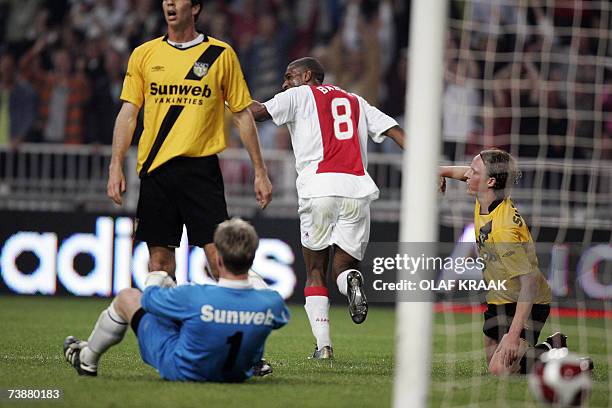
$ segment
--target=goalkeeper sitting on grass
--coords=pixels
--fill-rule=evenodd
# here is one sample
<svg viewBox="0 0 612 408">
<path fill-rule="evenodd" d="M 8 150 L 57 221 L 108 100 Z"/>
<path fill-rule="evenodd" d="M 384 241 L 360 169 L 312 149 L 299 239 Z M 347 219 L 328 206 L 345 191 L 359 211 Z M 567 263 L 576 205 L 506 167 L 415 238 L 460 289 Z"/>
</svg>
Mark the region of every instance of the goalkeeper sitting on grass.
<svg viewBox="0 0 612 408">
<path fill-rule="evenodd" d="M 487 308 L 484 314 L 484 344 L 490 374 L 529 373 L 535 359 L 541 354 L 553 348 L 566 347 L 566 336 L 557 332 L 542 343 L 535 346 L 550 311 L 551 290 L 544 276 L 539 269 L 532 238 L 525 222 L 509 197 L 510 186 L 518 181 L 520 175 L 513 157 L 505 151 L 490 148 L 475 156 L 470 166 L 457 166 L 441 167 L 441 191 L 445 188 L 444 177 L 465 181 L 469 193 L 476 196 L 474 215 L 474 224 L 479 255 L 485 261 L 484 278 L 486 282 L 507 280 L 505 291 L 489 291 L 486 296 Z"/>
<path fill-rule="evenodd" d="M 217 264 L 220 275 L 218 285 L 199 285 L 195 284 L 176 286 L 166 272 L 153 272 L 148 275 L 144 293 L 132 288 L 122 290 L 106 310 L 102 312 L 87 342 L 68 336 L 64 342 L 64 354 L 68 362 L 82 375 L 96 376 L 100 358 L 109 348 L 122 340 L 129 324 L 137 336 L 141 356 L 144 362 L 156 368 L 163 379 L 179 381 L 241 382 L 255 375 L 264 375 L 272 371 L 262 358 L 265 341 L 272 330 L 280 328 L 288 322 L 289 312 L 282 298 L 277 292 L 267 289 L 255 290 L 248 279 L 248 271 L 253 261 L 258 244 L 258 238 L 253 226 L 237 218 L 220 223 L 214 234 L 214 242 L 218 251 Z"/>
</svg>

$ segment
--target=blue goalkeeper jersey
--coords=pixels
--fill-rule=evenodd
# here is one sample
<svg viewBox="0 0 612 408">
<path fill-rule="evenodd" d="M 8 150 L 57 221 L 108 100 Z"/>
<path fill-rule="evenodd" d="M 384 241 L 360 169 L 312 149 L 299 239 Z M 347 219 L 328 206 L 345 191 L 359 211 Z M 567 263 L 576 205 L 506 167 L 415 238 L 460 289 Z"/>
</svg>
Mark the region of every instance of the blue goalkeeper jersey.
<svg viewBox="0 0 612 408">
<path fill-rule="evenodd" d="M 145 290 L 141 299 L 141 306 L 147 312 L 157 316 L 175 321 L 179 327 L 178 339 L 162 344 L 166 374 L 159 370 L 164 378 L 197 381 L 242 381 L 252 376 L 252 368 L 263 356 L 265 342 L 271 331 L 287 324 L 290 315 L 282 297 L 275 291 L 266 289 L 257 290 L 245 285 L 241 282 L 222 280 L 219 285 L 203 285 L 195 284 L 183 285 L 172 288 L 150 287 Z"/>
</svg>

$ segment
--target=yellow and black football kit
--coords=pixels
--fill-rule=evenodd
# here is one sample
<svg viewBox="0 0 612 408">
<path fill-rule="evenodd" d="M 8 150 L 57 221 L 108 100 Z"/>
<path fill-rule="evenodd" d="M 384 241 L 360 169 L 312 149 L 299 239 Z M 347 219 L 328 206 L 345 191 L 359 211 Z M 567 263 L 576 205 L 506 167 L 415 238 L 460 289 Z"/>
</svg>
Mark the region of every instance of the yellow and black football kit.
<svg viewBox="0 0 612 408">
<path fill-rule="evenodd" d="M 167 42 L 167 37 L 161 37 L 145 43 L 135 49 L 130 57 L 121 95 L 122 100 L 144 108 L 144 129 L 139 141 L 137 170 L 142 177 L 176 156 L 197 157 L 210 156 L 220 152 L 226 147 L 224 132 L 224 116 L 225 102 L 232 112 L 238 112 L 248 107 L 252 100 L 237 57 L 233 49 L 227 44 L 206 35 L 203 41 L 189 48 L 177 48 Z"/>
<path fill-rule="evenodd" d="M 487 295 L 487 302 L 493 304 L 517 303 L 521 286 L 518 278 L 522 275 L 534 273 L 537 286 L 536 294 L 533 300 L 533 304 L 547 304 L 551 302 L 551 290 L 544 276 L 538 268 L 538 262 L 532 238 L 525 222 L 512 202 L 510 197 L 493 203 L 488 214 L 480 214 L 480 204 L 476 201 L 474 216 L 475 233 L 480 256 L 485 262 L 484 278 L 486 282 L 506 280 L 506 290 L 490 290 Z"/>
<path fill-rule="evenodd" d="M 217 154 L 225 149 L 224 118 L 226 105 L 232 112 L 242 111 L 250 105 L 251 97 L 235 52 L 228 44 L 201 34 L 195 40 L 180 47 L 169 43 L 167 37 L 161 37 L 145 43 L 135 49 L 130 57 L 121 96 L 122 100 L 144 108 L 144 129 L 139 139 L 137 171 L 141 178 L 135 238 L 152 246 L 177 247 L 180 243 L 184 224 L 187 228 L 189 245 L 203 246 L 213 241 L 214 230 L 218 224 L 228 218 L 223 182 Z"/>
<path fill-rule="evenodd" d="M 533 241 L 527 225 L 509 197 L 492 203 L 487 214 L 481 214 L 480 203 L 476 201 L 474 213 L 474 223 L 479 255 L 485 262 L 484 278 L 487 283 L 491 281 L 505 281 L 505 290 L 490 290 L 486 297 L 488 308 L 485 314 L 485 324 L 483 330 L 486 335 L 499 341 L 504 334 L 508 332 L 517 304 L 521 287 L 520 275 L 534 274 L 536 287 L 531 314 L 521 336 L 534 345 L 548 316 L 552 297 L 549 285 L 539 268 Z"/>
</svg>

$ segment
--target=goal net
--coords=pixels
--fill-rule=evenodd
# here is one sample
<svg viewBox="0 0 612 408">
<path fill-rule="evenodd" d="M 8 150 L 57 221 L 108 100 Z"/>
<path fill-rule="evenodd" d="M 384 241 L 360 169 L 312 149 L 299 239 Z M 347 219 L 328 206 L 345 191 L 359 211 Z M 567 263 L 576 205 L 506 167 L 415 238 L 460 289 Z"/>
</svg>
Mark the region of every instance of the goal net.
<svg viewBox="0 0 612 408">
<path fill-rule="evenodd" d="M 474 156 L 486 147 L 497 147 L 509 151 L 517 160 L 523 176 L 510 195 L 530 229 L 536 248 L 540 269 L 549 281 L 553 294 L 550 314 L 538 341 L 557 331 L 567 334 L 569 350 L 594 360 L 593 386 L 588 406 L 612 406 L 612 158 L 612 72 L 611 3 L 604 1 L 463 0 L 449 2 L 444 69 L 444 90 L 442 100 L 442 163 L 468 165 Z M 482 293 L 458 302 L 454 293 L 437 294 L 432 320 L 429 406 L 532 406 L 536 404 L 525 377 L 496 378 L 489 374 L 483 344 L 483 318 Z M 468 242 L 460 248 L 475 246 L 473 219 L 474 198 L 468 195 L 464 183 L 449 180 L 446 193 L 439 201 L 440 242 Z M 463 278 L 482 276 L 482 271 L 474 270 Z"/>
</svg>

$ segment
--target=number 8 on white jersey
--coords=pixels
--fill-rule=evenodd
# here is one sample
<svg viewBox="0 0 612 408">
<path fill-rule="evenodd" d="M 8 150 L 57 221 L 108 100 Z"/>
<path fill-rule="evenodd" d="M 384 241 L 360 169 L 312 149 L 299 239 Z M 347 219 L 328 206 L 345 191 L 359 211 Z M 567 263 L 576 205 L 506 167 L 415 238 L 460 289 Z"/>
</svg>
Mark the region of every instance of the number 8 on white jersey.
<svg viewBox="0 0 612 408">
<path fill-rule="evenodd" d="M 351 118 L 351 112 L 350 103 L 348 98 L 338 97 L 333 99 L 332 98 L 331 107 L 332 114 L 334 121 L 334 134 L 337 139 L 342 140 L 350 139 L 353 135 L 354 130 Z M 345 130 L 342 130 L 344 126 Z"/>
</svg>

